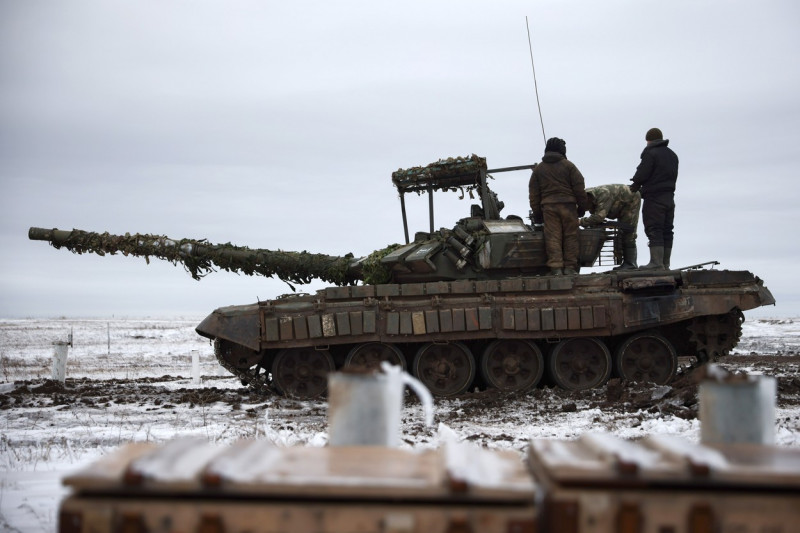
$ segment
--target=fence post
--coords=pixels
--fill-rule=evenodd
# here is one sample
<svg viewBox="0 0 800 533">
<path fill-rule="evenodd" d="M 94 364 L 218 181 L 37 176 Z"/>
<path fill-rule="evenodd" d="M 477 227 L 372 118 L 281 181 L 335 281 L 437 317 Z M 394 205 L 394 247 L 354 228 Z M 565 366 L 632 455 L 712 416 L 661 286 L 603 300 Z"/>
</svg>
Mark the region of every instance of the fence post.
<svg viewBox="0 0 800 533">
<path fill-rule="evenodd" d="M 191 350 L 192 370 L 192 379 L 194 385 L 200 385 L 201 381 L 200 369 L 199 354 L 199 350 Z"/>
<path fill-rule="evenodd" d="M 66 366 L 68 353 L 68 349 L 72 346 L 73 334 L 71 330 L 67 341 L 57 341 L 53 342 L 54 348 L 54 353 L 52 369 L 52 380 L 59 382 L 63 385 L 65 383 L 66 373 Z"/>
</svg>

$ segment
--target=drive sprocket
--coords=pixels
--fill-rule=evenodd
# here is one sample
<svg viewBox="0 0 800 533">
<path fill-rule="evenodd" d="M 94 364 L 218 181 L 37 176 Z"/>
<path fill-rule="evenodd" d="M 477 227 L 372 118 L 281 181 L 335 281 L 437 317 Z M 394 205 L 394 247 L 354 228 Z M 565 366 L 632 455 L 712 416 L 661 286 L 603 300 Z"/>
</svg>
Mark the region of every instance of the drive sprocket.
<svg viewBox="0 0 800 533">
<path fill-rule="evenodd" d="M 727 355 L 738 343 L 741 337 L 744 315 L 740 310 L 735 309 L 725 314 L 704 316 L 693 318 L 687 329 L 690 333 L 689 340 L 697 356 L 698 365 L 716 361 L 721 357 Z"/>
</svg>

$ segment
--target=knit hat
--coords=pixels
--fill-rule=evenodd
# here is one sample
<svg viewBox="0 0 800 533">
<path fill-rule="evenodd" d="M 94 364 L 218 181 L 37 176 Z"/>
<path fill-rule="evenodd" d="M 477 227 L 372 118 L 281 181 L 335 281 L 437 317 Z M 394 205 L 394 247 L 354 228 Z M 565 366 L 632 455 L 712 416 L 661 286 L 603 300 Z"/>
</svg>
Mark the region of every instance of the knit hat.
<svg viewBox="0 0 800 533">
<path fill-rule="evenodd" d="M 647 131 L 645 139 L 648 141 L 663 140 L 663 135 L 660 129 L 656 128 L 652 128 Z"/>
<path fill-rule="evenodd" d="M 566 144 L 564 140 L 556 137 L 554 137 L 547 140 L 545 152 L 556 152 L 566 156 Z"/>
</svg>

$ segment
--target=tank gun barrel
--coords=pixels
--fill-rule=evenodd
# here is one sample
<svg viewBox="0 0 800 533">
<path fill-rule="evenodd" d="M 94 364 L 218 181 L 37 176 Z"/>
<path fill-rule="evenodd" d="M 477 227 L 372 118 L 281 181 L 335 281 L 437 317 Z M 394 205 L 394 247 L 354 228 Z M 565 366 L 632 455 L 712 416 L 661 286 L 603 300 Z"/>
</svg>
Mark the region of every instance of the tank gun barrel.
<svg viewBox="0 0 800 533">
<path fill-rule="evenodd" d="M 255 249 L 229 244 L 212 244 L 205 240 L 177 239 L 151 234 L 134 234 L 116 235 L 78 230 L 65 230 L 30 227 L 28 239 L 47 241 L 56 249 L 65 248 L 77 254 L 94 253 L 101 255 L 119 253 L 142 257 L 149 263 L 149 258 L 154 257 L 177 264 L 181 263 L 194 279 L 198 279 L 218 269 L 249 275 L 259 275 L 278 278 L 288 283 L 306 284 L 315 278 L 338 285 L 350 284 L 362 278 L 358 261 L 354 260 L 352 254 L 345 256 L 335 256 L 305 252 L 275 251 L 264 249 Z"/>
</svg>

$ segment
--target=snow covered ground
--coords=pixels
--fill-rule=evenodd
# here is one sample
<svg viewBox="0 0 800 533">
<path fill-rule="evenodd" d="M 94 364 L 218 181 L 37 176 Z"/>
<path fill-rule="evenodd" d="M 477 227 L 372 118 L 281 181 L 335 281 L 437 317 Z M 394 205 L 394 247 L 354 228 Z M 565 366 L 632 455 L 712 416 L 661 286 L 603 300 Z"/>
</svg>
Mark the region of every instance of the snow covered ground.
<svg viewBox="0 0 800 533">
<path fill-rule="evenodd" d="M 216 443 L 228 443 L 243 437 L 269 439 L 283 445 L 325 445 L 327 441 L 326 403 L 322 401 L 296 402 L 273 396 L 256 396 L 218 366 L 208 342 L 193 331 L 202 316 L 164 319 L 47 319 L 0 320 L 0 531 L 50 532 L 56 528 L 58 503 L 66 492 L 61 486 L 61 477 L 129 441 L 162 442 L 176 437 L 199 436 Z M 436 447 L 439 443 L 438 424 L 444 424 L 460 438 L 487 447 L 523 451 L 531 438 L 573 438 L 589 430 L 603 430 L 628 439 L 655 433 L 676 435 L 691 441 L 698 441 L 697 388 L 691 376 L 683 375 L 667 387 L 622 386 L 615 380 L 595 391 L 572 393 L 544 387 L 527 394 L 502 394 L 495 391 L 476 391 L 451 400 L 437 400 L 435 426 L 426 426 L 419 401 L 407 398 L 402 421 L 403 447 Z M 735 352 L 721 363 L 725 368 L 778 377 L 775 442 L 782 446 L 800 446 L 800 319 L 756 319 L 745 322 L 743 338 Z M 69 350 L 66 387 L 60 388 L 50 380 L 55 342 L 65 341 L 72 331 L 74 345 Z M 192 353 L 200 355 L 200 382 L 192 377 Z"/>
</svg>

